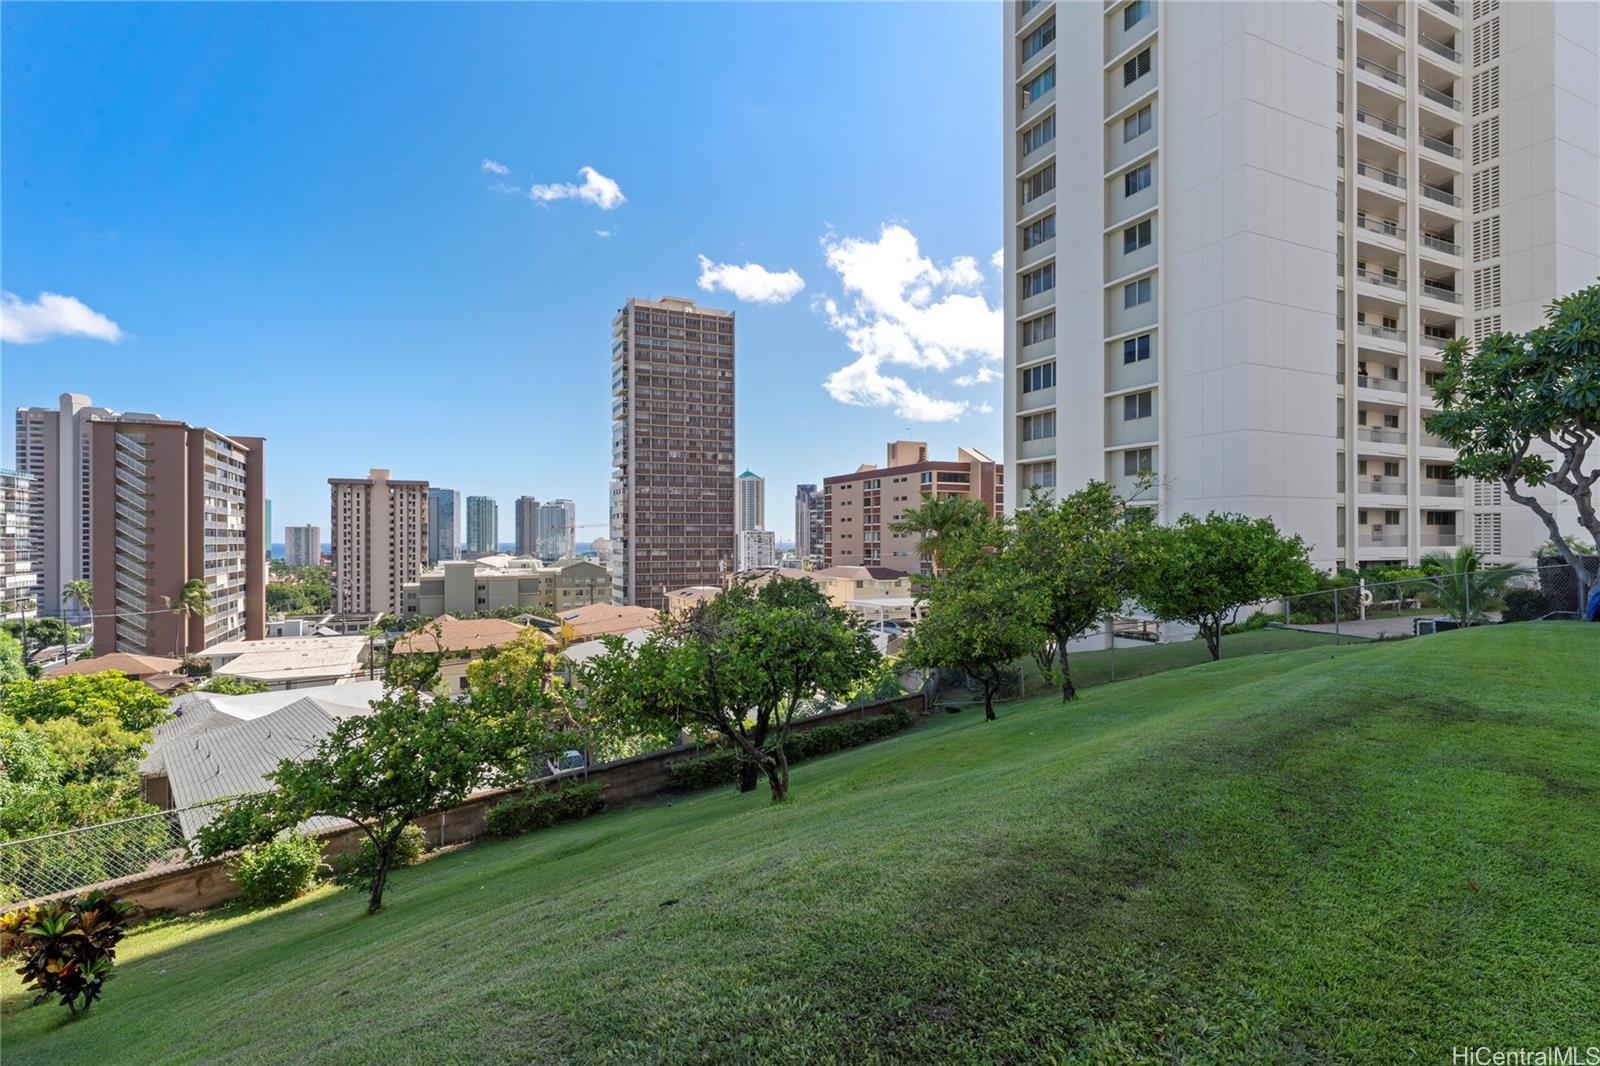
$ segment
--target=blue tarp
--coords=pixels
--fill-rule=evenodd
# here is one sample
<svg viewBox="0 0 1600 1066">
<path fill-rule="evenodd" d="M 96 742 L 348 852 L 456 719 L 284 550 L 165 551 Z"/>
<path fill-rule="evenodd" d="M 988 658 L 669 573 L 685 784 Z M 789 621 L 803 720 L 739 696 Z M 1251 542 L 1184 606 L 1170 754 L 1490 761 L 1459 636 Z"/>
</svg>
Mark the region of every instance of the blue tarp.
<svg viewBox="0 0 1600 1066">
<path fill-rule="evenodd" d="M 1590 622 L 1600 622 L 1600 583 L 1592 590 L 1585 608 L 1584 617 Z"/>
</svg>

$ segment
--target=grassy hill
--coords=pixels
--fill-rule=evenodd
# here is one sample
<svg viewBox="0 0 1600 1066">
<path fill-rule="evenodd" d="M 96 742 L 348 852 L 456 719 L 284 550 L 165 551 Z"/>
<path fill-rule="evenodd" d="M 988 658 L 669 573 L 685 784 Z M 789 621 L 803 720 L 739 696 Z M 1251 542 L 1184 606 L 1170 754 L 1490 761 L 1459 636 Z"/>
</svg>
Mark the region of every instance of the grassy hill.
<svg viewBox="0 0 1600 1066">
<path fill-rule="evenodd" d="M 1598 1042 L 1593 1004 L 1600 981 L 1600 625 L 1511 625 L 1392 644 L 1321 648 L 1207 664 L 1088 691 L 1070 708 L 1046 698 L 1004 706 L 993 724 L 973 712 L 937 719 L 907 735 L 798 767 L 789 806 L 724 790 L 610 814 L 504 843 L 469 848 L 399 873 L 384 914 L 366 918 L 357 894 L 325 889 L 283 908 L 178 919 L 131 935 L 105 1001 L 75 1024 L 58 1008 L 25 1009 L 8 973 L 4 1062 L 614 1062 L 942 1060 L 1447 1061 L 1452 1045 L 1534 1046 Z"/>
</svg>

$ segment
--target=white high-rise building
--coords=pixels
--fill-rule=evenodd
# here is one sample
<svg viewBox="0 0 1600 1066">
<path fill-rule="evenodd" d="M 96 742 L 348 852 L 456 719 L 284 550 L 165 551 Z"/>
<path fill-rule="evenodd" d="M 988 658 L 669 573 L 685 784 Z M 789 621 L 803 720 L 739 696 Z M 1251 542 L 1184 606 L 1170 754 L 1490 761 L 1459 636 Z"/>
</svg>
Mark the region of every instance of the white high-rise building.
<svg viewBox="0 0 1600 1066">
<path fill-rule="evenodd" d="M 1452 337 L 1535 327 L 1550 299 L 1590 284 L 1600 270 L 1599 4 L 1480 0 L 1056 3 L 1025 0 L 1005 4 L 1006 478 L 1022 501 L 1034 485 L 1068 490 L 1102 478 L 1167 518 L 1222 509 L 1269 516 L 1308 542 L 1318 565 L 1415 561 L 1426 552 L 1468 543 L 1493 556 L 1523 560 L 1545 536 L 1531 513 L 1502 498 L 1498 486 L 1454 480 L 1450 451 L 1424 428 L 1441 347 Z"/>
<path fill-rule="evenodd" d="M 38 588 L 34 567 L 30 519 L 35 480 L 31 475 L 0 469 L 0 619 L 33 610 Z"/>
<path fill-rule="evenodd" d="M 321 558 L 320 545 L 321 529 L 317 525 L 285 526 L 285 563 L 290 566 L 319 566 Z"/>
<path fill-rule="evenodd" d="M 333 572 L 333 608 L 338 613 L 368 614 L 399 613 L 403 604 L 403 585 L 417 581 L 427 559 L 428 482 L 392 480 L 387 469 L 372 469 L 366 479 L 329 478 L 331 497 L 331 524 L 330 541 Z"/>
<path fill-rule="evenodd" d="M 743 570 L 762 565 L 773 565 L 753 562 L 745 553 L 746 539 L 743 535 L 749 531 L 762 531 L 765 527 L 764 503 L 765 493 L 765 479 L 747 469 L 736 478 L 735 505 L 735 529 L 736 569 Z M 747 542 L 759 552 L 760 537 Z"/>
<path fill-rule="evenodd" d="M 774 532 L 760 529 L 748 529 L 741 531 L 738 535 L 737 545 L 740 562 L 739 569 L 745 570 L 776 567 L 777 557 Z"/>
<path fill-rule="evenodd" d="M 544 562 L 551 563 L 573 558 L 576 552 L 575 540 L 576 518 L 575 502 L 567 499 L 554 499 L 540 503 L 537 510 L 535 554 Z"/>
<path fill-rule="evenodd" d="M 91 579 L 92 456 L 90 426 L 93 420 L 118 417 L 113 410 L 93 406 L 87 396 L 63 392 L 56 407 L 17 408 L 15 415 L 16 472 L 33 477 L 32 491 L 28 502 L 29 549 L 36 583 L 35 598 L 42 615 L 57 615 L 63 610 L 62 588 L 71 581 Z M 80 606 L 74 603 L 66 608 L 70 614 L 82 614 Z"/>
</svg>

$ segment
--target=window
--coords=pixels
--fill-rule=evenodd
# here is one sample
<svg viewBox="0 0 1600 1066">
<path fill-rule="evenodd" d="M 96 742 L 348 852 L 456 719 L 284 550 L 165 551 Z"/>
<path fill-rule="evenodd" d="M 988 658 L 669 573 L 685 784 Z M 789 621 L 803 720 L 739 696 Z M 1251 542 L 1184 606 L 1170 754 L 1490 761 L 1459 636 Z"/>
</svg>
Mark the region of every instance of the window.
<svg viewBox="0 0 1600 1066">
<path fill-rule="evenodd" d="M 1148 104 L 1125 118 L 1123 124 L 1124 144 L 1129 142 L 1151 129 L 1153 112 L 1153 106 Z"/>
<path fill-rule="evenodd" d="M 1041 365 L 1020 370 L 1023 394 L 1055 387 L 1055 362 L 1050 362 Z"/>
<path fill-rule="evenodd" d="M 1026 416 L 1022 419 L 1022 440 L 1029 441 L 1051 438 L 1055 437 L 1055 412 L 1048 411 L 1039 414 Z"/>
<path fill-rule="evenodd" d="M 1450 512 L 1429 511 L 1424 513 L 1424 524 L 1430 526 L 1455 528 L 1455 515 Z"/>
<path fill-rule="evenodd" d="M 1052 161 L 1039 171 L 1021 180 L 1021 200 L 1025 204 L 1055 189 L 1056 167 Z"/>
<path fill-rule="evenodd" d="M 1038 487 L 1045 488 L 1055 487 L 1055 462 L 1049 462 L 1036 464 L 1031 464 L 1024 467 L 1025 487 L 1030 488 Z"/>
<path fill-rule="evenodd" d="M 1396 461 L 1385 461 L 1383 465 L 1383 476 L 1387 478 L 1398 478 L 1400 474 L 1400 464 Z"/>
<path fill-rule="evenodd" d="M 1053 311 L 1039 317 L 1027 320 L 1022 323 L 1022 336 L 1021 343 L 1025 346 L 1055 338 L 1055 315 Z"/>
<path fill-rule="evenodd" d="M 1151 278 L 1146 277 L 1124 286 L 1124 308 L 1127 309 L 1142 305 L 1149 302 L 1151 298 Z"/>
<path fill-rule="evenodd" d="M 1055 264 L 1051 262 L 1022 276 L 1022 292 L 1024 298 L 1041 294 L 1053 288 L 1055 284 Z"/>
<path fill-rule="evenodd" d="M 1151 244 L 1152 236 L 1152 221 L 1147 219 L 1123 230 L 1123 254 L 1128 255 Z"/>
<path fill-rule="evenodd" d="M 1056 231 L 1056 216 L 1053 211 L 1026 226 L 1023 232 L 1023 249 L 1027 250 L 1054 238 Z"/>
<path fill-rule="evenodd" d="M 1024 62 L 1031 58 L 1056 39 L 1056 25 L 1055 18 L 1051 17 L 1044 24 L 1024 38 L 1022 46 L 1022 58 Z"/>
<path fill-rule="evenodd" d="M 1130 197 L 1146 188 L 1151 184 L 1152 168 L 1150 163 L 1146 163 L 1124 175 L 1125 197 Z M 1052 175 L 1052 188 L 1053 186 L 1053 173 Z"/>
<path fill-rule="evenodd" d="M 1026 107 L 1054 88 L 1055 82 L 1055 67 L 1051 65 L 1028 82 L 1022 92 L 1022 106 Z"/>
<path fill-rule="evenodd" d="M 1135 337 L 1128 338 L 1123 341 L 1123 361 L 1126 366 L 1141 361 L 1149 360 L 1150 354 L 1150 334 L 1146 334 Z"/>
<path fill-rule="evenodd" d="M 1401 523 L 1401 513 L 1399 510 L 1389 509 L 1384 511 L 1384 520 L 1386 525 L 1396 526 Z"/>
<path fill-rule="evenodd" d="M 1123 413 L 1124 421 L 1133 421 L 1139 419 L 1151 417 L 1153 404 L 1153 393 L 1148 391 L 1124 396 Z"/>
<path fill-rule="evenodd" d="M 1151 48 L 1146 48 L 1123 64 L 1123 86 L 1131 85 L 1141 77 L 1149 73 L 1151 66 Z"/>
<path fill-rule="evenodd" d="M 1434 480 L 1454 480 L 1453 466 L 1446 464 L 1426 464 L 1424 468 L 1424 474 L 1426 478 Z"/>
<path fill-rule="evenodd" d="M 1128 5 L 1123 12 L 1124 31 L 1128 30 L 1141 21 L 1149 14 L 1151 6 L 1151 0 L 1134 0 L 1134 2 Z"/>
<path fill-rule="evenodd" d="M 1056 126 L 1054 112 L 1026 130 L 1021 135 L 1021 150 L 1024 157 L 1054 140 Z"/>
<path fill-rule="evenodd" d="M 1124 475 L 1130 477 L 1153 470 L 1153 449 L 1149 448 L 1127 450 L 1123 454 L 1123 465 Z"/>
</svg>

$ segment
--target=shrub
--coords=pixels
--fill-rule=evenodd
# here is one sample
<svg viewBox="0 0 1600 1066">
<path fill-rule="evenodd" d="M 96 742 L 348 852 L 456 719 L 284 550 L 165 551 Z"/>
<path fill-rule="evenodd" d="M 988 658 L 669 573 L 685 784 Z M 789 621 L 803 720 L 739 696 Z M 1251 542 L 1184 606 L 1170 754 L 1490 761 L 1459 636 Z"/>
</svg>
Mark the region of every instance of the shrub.
<svg viewBox="0 0 1600 1066">
<path fill-rule="evenodd" d="M 811 758 L 857 746 L 891 735 L 907 727 L 911 720 L 910 714 L 901 707 L 891 712 L 865 719 L 854 719 L 791 732 L 785 745 L 786 760 L 792 764 Z M 737 751 L 720 747 L 709 754 L 672 763 L 667 768 L 669 783 L 673 788 L 688 791 L 732 783 L 738 779 L 741 760 Z"/>
<path fill-rule="evenodd" d="M 1511 589 L 1504 594 L 1502 620 L 1507 622 L 1528 621 L 1542 618 L 1547 612 L 1544 594 L 1536 589 Z"/>
<path fill-rule="evenodd" d="M 1243 621 L 1224 625 L 1223 634 L 1231 634 L 1265 629 L 1273 620 L 1266 612 L 1262 611 L 1251 615 Z"/>
<path fill-rule="evenodd" d="M 7 952 L 22 954 L 24 963 L 17 970 L 26 987 L 38 990 L 33 1002 L 37 1005 L 56 995 L 73 1015 L 90 1007 L 112 975 L 116 946 L 126 932 L 127 918 L 134 905 L 102 889 L 59 901 L 43 903 L 0 917 L 0 939 L 5 940 Z"/>
<path fill-rule="evenodd" d="M 370 888 L 378 866 L 376 849 L 370 839 L 365 839 L 358 850 L 336 856 L 332 865 L 334 879 L 337 883 L 351 885 L 364 889 Z M 427 849 L 426 835 L 420 827 L 409 825 L 402 830 L 395 847 L 390 866 L 397 867 L 416 865 Z"/>
<path fill-rule="evenodd" d="M 596 812 L 602 807 L 601 793 L 604 785 L 600 783 L 569 785 L 550 790 L 532 789 L 517 797 L 503 801 L 488 811 L 485 817 L 485 829 L 488 834 L 497 837 L 509 837 L 562 822 L 579 819 Z"/>
<path fill-rule="evenodd" d="M 321 844 L 319 840 L 296 833 L 290 833 L 267 842 L 246 848 L 233 860 L 231 874 L 240 887 L 240 898 L 246 905 L 265 905 L 284 902 L 299 896 L 310 888 L 321 865 Z"/>
</svg>

